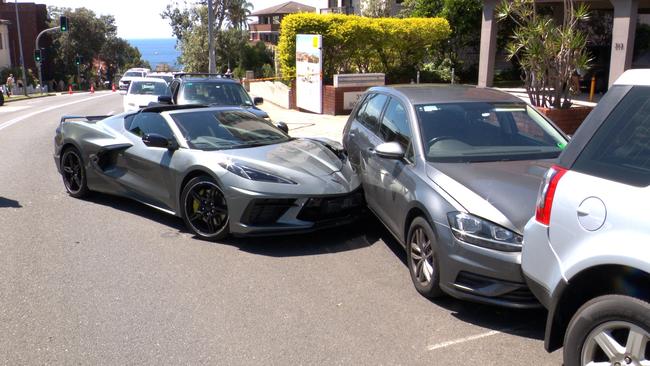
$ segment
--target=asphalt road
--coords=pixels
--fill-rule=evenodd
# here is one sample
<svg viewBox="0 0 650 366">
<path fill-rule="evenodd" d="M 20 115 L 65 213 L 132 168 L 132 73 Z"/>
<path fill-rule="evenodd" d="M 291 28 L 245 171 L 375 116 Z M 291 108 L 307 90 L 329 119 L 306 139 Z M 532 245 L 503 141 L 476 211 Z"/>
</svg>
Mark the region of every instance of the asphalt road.
<svg viewBox="0 0 650 366">
<path fill-rule="evenodd" d="M 186 231 L 181 220 L 125 199 L 97 194 L 85 201 L 68 197 L 52 160 L 54 130 L 62 114 L 100 114 L 121 112 L 121 95 L 99 93 L 92 95 L 66 95 L 13 103 L 0 107 L 0 364 L 9 365 L 200 365 L 448 365 L 560 365 L 560 352 L 548 355 L 543 349 L 544 311 L 516 311 L 445 299 L 433 302 L 419 296 L 411 284 L 403 250 L 373 218 L 346 228 L 307 235 L 268 239 L 241 239 L 218 243 L 197 240 Z"/>
</svg>

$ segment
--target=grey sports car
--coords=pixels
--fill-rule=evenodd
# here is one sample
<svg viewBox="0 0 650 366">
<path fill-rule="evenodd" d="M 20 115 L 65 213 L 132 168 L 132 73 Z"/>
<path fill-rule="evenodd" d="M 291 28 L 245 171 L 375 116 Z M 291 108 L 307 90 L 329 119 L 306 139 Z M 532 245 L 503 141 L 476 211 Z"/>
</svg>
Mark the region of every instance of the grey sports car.
<svg viewBox="0 0 650 366">
<path fill-rule="evenodd" d="M 188 228 L 200 238 L 216 240 L 231 234 L 238 235 L 273 234 L 308 231 L 323 227 L 340 225 L 353 220 L 364 203 L 359 181 L 340 145 L 332 140 L 291 138 L 285 131 L 238 107 L 168 106 L 159 105 L 115 116 L 64 116 L 56 131 L 54 160 L 69 194 L 74 197 L 82 197 L 93 191 L 114 194 L 130 198 L 183 218 Z"/>
</svg>

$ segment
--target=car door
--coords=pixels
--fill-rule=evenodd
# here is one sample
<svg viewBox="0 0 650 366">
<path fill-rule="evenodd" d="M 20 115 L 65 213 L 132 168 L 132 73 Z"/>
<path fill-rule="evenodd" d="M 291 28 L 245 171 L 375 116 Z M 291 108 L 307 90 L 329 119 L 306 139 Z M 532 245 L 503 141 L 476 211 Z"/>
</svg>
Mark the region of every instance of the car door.
<svg viewBox="0 0 650 366">
<path fill-rule="evenodd" d="M 126 150 L 119 156 L 118 163 L 128 172 L 119 180 L 135 194 L 138 199 L 166 209 L 173 207 L 173 199 L 174 195 L 171 189 L 173 185 L 171 167 L 174 157 L 174 151 L 166 148 L 152 147 L 145 145 L 142 141 L 143 134 L 155 133 L 171 139 L 175 138 L 173 133 L 167 121 L 158 113 L 143 112 L 127 117 L 125 127 L 127 131 L 126 136 L 134 145 Z"/>
<path fill-rule="evenodd" d="M 549 228 L 549 237 L 554 249 L 564 268 L 570 268 L 580 260 L 605 256 L 614 261 L 624 257 L 650 261 L 650 253 L 647 249 L 650 238 L 647 209 L 650 205 L 650 87 L 634 87 L 620 102 L 589 140 L 568 171 L 559 181 L 553 202 Z"/>
<path fill-rule="evenodd" d="M 364 188 L 365 197 L 368 205 L 371 209 L 381 216 L 384 210 L 378 203 L 377 198 L 378 172 L 368 166 L 369 160 L 373 154 L 374 149 L 381 141 L 377 135 L 378 131 L 380 118 L 388 98 L 385 94 L 373 93 L 368 95 L 352 123 L 348 132 L 348 139 L 350 148 L 348 151 L 348 155 L 360 178 Z"/>
<path fill-rule="evenodd" d="M 382 221 L 395 233 L 402 233 L 402 224 L 406 214 L 408 203 L 411 199 L 412 193 L 411 189 L 415 187 L 414 158 L 411 129 L 407 111 L 404 105 L 394 97 L 390 99 L 381 118 L 379 130 L 379 136 L 381 143 L 388 142 L 397 142 L 406 152 L 404 159 L 390 159 L 382 158 L 375 154 L 370 154 L 368 165 L 375 175 L 376 184 L 375 193 L 377 205 L 383 208 L 389 208 L 382 211 Z"/>
</svg>

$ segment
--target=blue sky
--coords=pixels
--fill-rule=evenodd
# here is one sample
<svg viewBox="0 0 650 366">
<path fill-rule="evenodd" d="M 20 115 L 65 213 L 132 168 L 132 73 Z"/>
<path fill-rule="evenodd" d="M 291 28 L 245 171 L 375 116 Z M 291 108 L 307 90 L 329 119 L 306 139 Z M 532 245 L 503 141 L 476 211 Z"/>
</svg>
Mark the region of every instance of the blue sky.
<svg viewBox="0 0 650 366">
<path fill-rule="evenodd" d="M 174 2 L 170 0 L 20 0 L 17 2 L 33 2 L 53 6 L 68 7 L 72 8 L 85 7 L 90 9 L 99 14 L 110 14 L 115 16 L 118 29 L 118 35 L 123 38 L 129 39 L 140 38 L 167 38 L 172 37 L 171 28 L 166 20 L 161 19 L 160 14 L 168 4 Z M 249 0 L 257 10 L 265 8 L 288 1 L 289 0 Z M 323 0 L 296 0 L 299 2 L 316 7 Z M 6 0 L 10 3 L 14 0 Z"/>
</svg>

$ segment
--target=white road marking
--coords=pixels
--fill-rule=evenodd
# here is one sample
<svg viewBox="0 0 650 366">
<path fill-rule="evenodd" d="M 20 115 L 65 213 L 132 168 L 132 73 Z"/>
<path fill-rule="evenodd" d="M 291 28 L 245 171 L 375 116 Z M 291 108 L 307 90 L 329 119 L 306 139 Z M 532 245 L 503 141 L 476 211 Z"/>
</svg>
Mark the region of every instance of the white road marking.
<svg viewBox="0 0 650 366">
<path fill-rule="evenodd" d="M 4 107 L 0 108 L 0 113 L 6 113 L 18 111 L 23 109 L 30 108 L 27 106 L 2 106 Z"/>
<path fill-rule="evenodd" d="M 483 333 L 454 340 L 440 343 L 433 345 L 428 346 L 427 349 L 431 351 L 438 349 L 445 348 L 454 345 L 471 341 L 476 340 L 487 337 L 493 336 L 498 334 L 502 334 L 503 331 L 495 330 Z"/>
<path fill-rule="evenodd" d="M 35 115 L 45 112 L 63 107 L 75 104 L 80 103 L 94 99 L 104 97 L 112 94 L 102 94 L 104 95 L 99 95 L 70 102 L 50 107 L 30 113 L 13 119 L 0 124 L 0 130 L 22 121 Z"/>
</svg>

